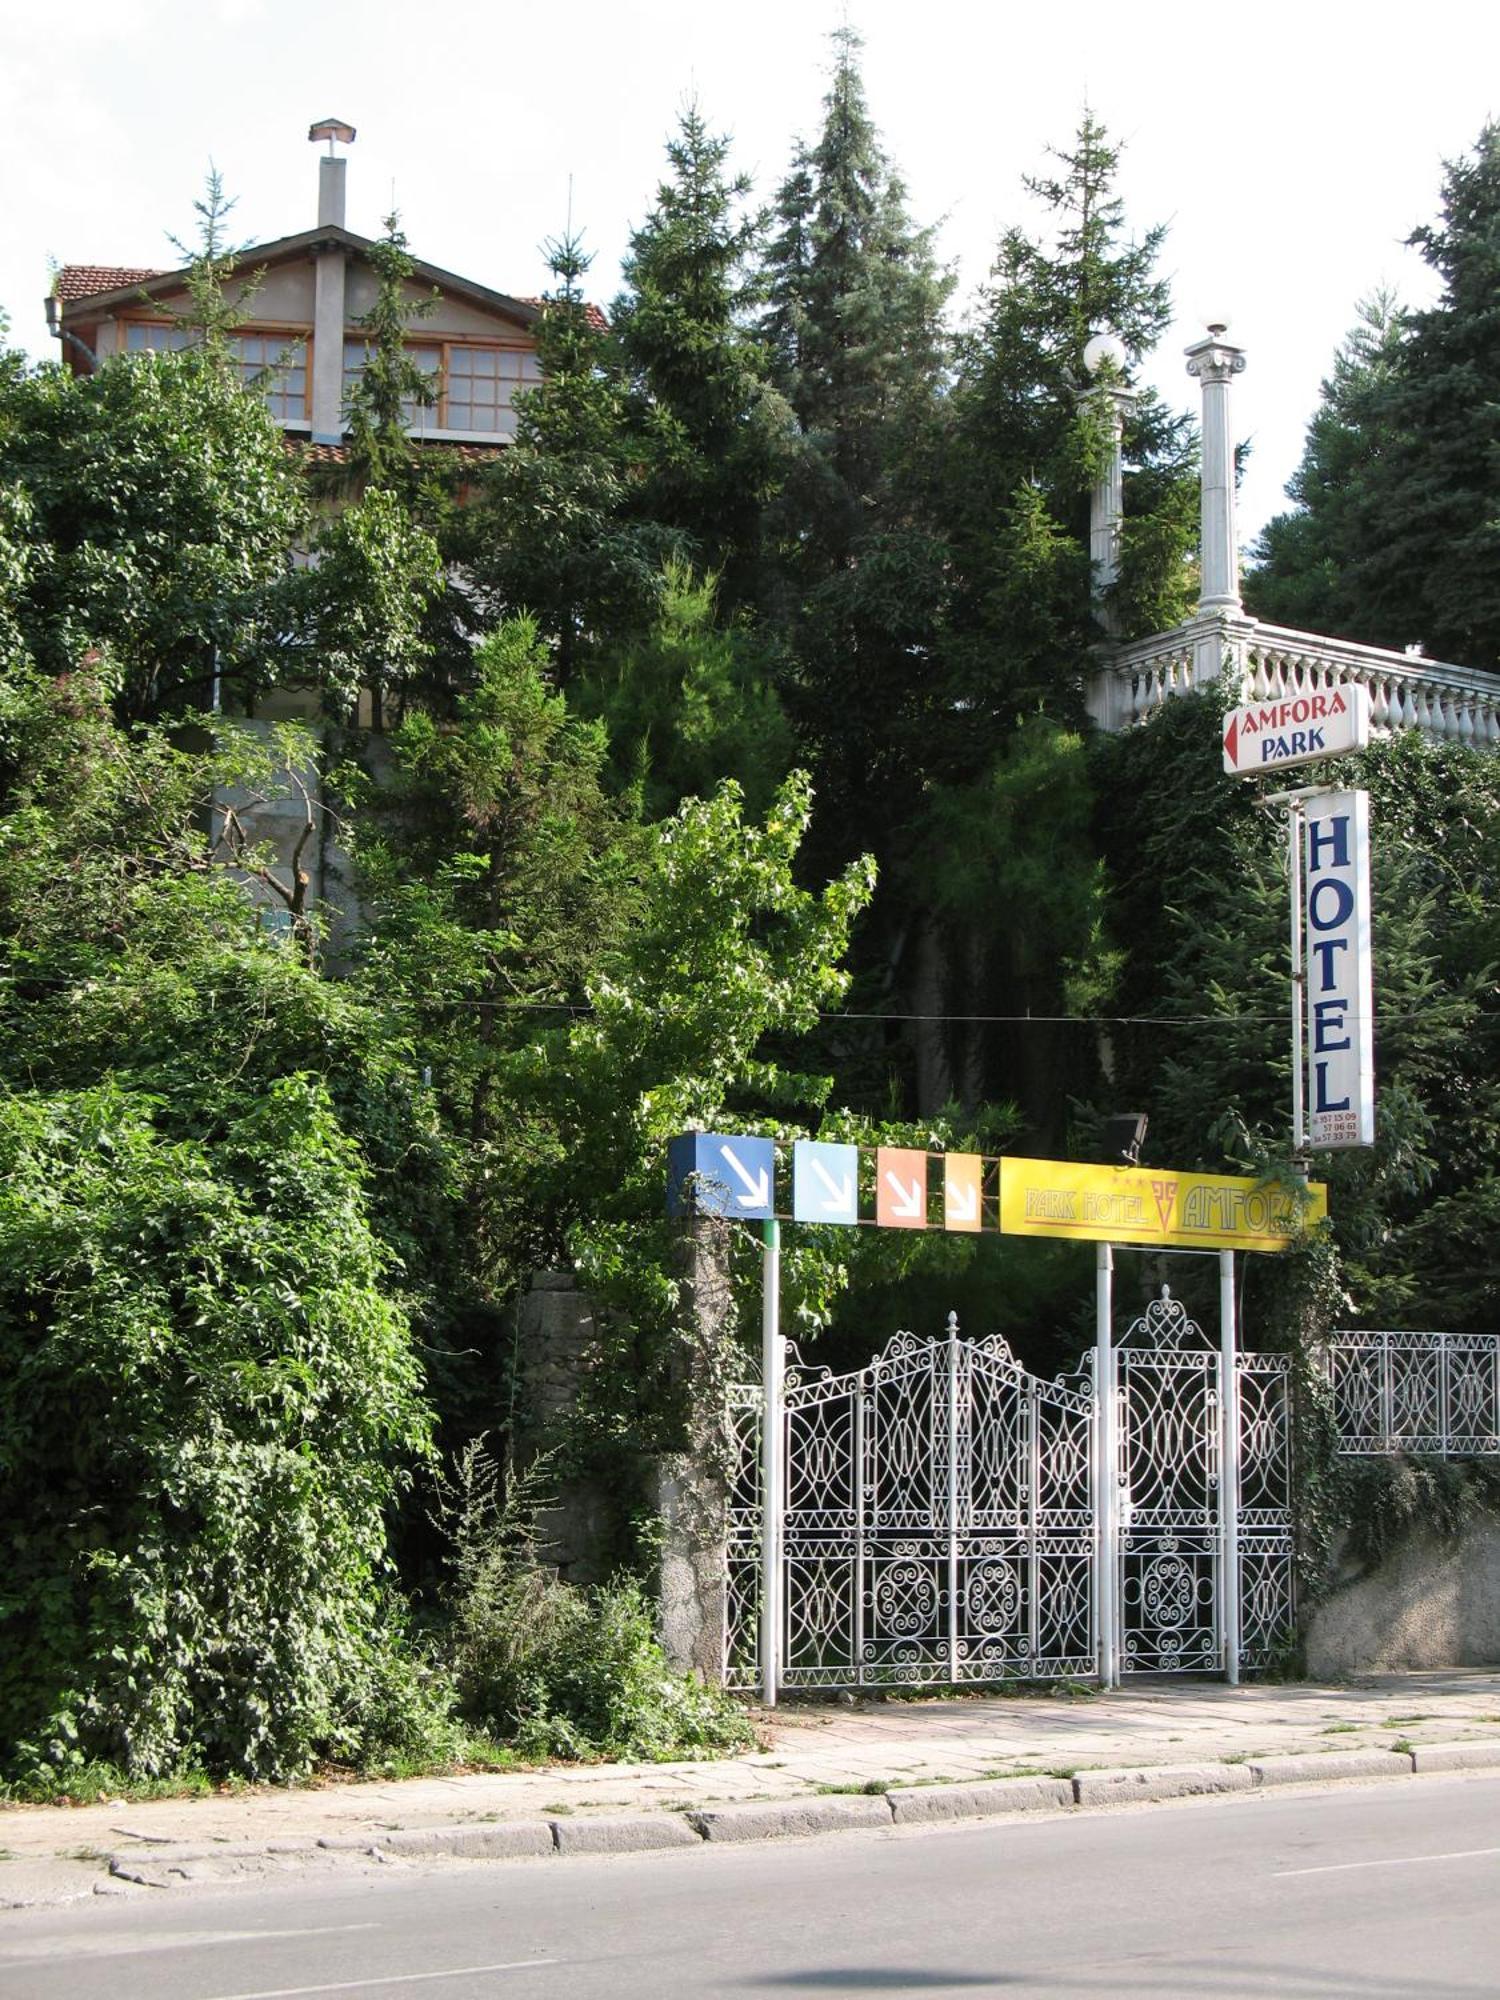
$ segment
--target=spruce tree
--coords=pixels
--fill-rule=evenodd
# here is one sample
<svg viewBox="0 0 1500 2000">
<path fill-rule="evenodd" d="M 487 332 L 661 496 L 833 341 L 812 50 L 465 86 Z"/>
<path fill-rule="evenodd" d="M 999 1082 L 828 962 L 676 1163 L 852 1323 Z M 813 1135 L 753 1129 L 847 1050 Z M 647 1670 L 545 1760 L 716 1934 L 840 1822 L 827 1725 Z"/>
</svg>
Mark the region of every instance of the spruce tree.
<svg viewBox="0 0 1500 2000">
<path fill-rule="evenodd" d="M 929 500 L 945 351 L 943 309 L 953 281 L 936 263 L 932 230 L 916 227 L 869 110 L 858 65 L 861 39 L 847 26 L 834 34 L 834 66 L 820 136 L 811 148 L 799 145 L 777 200 L 777 228 L 767 254 L 767 307 L 761 330 L 775 379 L 797 418 L 799 447 L 794 472 L 774 513 L 780 560 L 779 593 L 769 605 L 795 659 L 787 697 L 807 754 L 818 771 L 822 804 L 820 837 L 849 852 L 866 842 L 869 786 L 898 783 L 919 761 L 926 685 L 946 587 L 947 552 L 934 528 Z"/>
<path fill-rule="evenodd" d="M 729 140 L 711 133 L 699 109 L 688 107 L 667 150 L 672 174 L 658 188 L 655 209 L 633 236 L 623 270 L 627 288 L 612 310 L 622 352 L 644 413 L 649 472 L 639 496 L 640 515 L 676 531 L 697 563 L 720 573 L 725 604 L 732 607 L 753 595 L 764 508 L 784 477 L 789 427 L 784 407 L 767 382 L 762 354 L 748 327 L 763 217 L 745 208 L 751 184 L 727 171 Z"/>
<path fill-rule="evenodd" d="M 365 338 L 365 363 L 351 387 L 347 398 L 348 464 L 351 477 L 362 485 L 410 488 L 414 458 L 408 430 L 438 401 L 435 378 L 415 361 L 407 345 L 408 326 L 431 315 L 433 300 L 412 300 L 408 289 L 416 267 L 395 211 L 383 219 L 384 238 L 370 245 L 368 255 L 376 277 L 376 296 L 369 310 L 355 322 Z"/>
<path fill-rule="evenodd" d="M 954 406 L 955 446 L 948 504 L 959 569 L 949 683 L 965 717 L 960 763 L 1004 732 L 1014 718 L 1039 704 L 1069 720 L 1078 719 L 1090 645 L 1100 637 L 1091 599 L 1088 547 L 1088 496 L 1106 441 L 1082 356 L 1090 335 L 1105 330 L 1119 336 L 1132 369 L 1163 334 L 1171 316 L 1169 285 L 1155 271 L 1165 232 L 1159 225 L 1132 237 L 1115 184 L 1121 150 L 1087 109 L 1070 147 L 1055 153 L 1056 170 L 1024 182 L 1047 218 L 1043 236 L 1012 228 L 1004 234 L 978 323 L 963 343 Z M 1189 608 L 1185 561 L 1195 518 L 1192 427 L 1148 392 L 1138 394 L 1126 424 L 1125 456 L 1138 469 L 1127 487 L 1120 604 L 1127 634 L 1171 624 Z"/>
<path fill-rule="evenodd" d="M 1087 779 L 1078 731 L 1092 650 L 1102 637 L 1088 540 L 1089 494 L 1108 438 L 1082 357 L 1091 334 L 1107 329 L 1119 335 L 1132 368 L 1164 330 L 1171 312 L 1166 284 L 1154 272 L 1163 231 L 1131 237 L 1115 186 L 1119 150 L 1087 111 L 1071 146 L 1056 155 L 1056 170 L 1025 183 L 1047 220 L 1041 235 L 1008 229 L 975 327 L 962 344 L 943 494 L 952 595 L 923 722 L 923 808 L 896 874 L 911 912 L 907 1011 L 980 1018 L 939 1033 L 919 1025 L 915 1051 L 924 1112 L 944 1086 L 966 1101 L 1006 1098 L 1022 1109 L 1030 1143 L 1045 1153 L 1065 1145 L 1069 1098 L 1085 1087 L 1094 1061 L 1091 1037 L 1063 1021 L 1106 992 L 1111 971 L 1099 931 L 1099 870 L 1086 819 Z M 1187 608 L 1196 499 L 1189 424 L 1142 395 L 1127 422 L 1126 526 L 1115 619 L 1125 633 L 1175 624 Z M 1046 922 L 1039 922 L 1036 882 L 1046 873 Z"/>
<path fill-rule="evenodd" d="M 1359 320 L 1335 355 L 1332 371 L 1321 385 L 1321 404 L 1310 422 L 1301 461 L 1286 490 L 1296 507 L 1271 519 L 1257 542 L 1246 582 L 1247 603 L 1256 616 L 1296 629 L 1347 637 L 1367 637 L 1375 630 L 1366 594 L 1351 572 L 1359 552 L 1369 480 L 1389 448 L 1393 421 L 1392 387 L 1399 364 L 1406 323 L 1393 294 L 1382 289 L 1359 304 Z"/>
<path fill-rule="evenodd" d="M 536 339 L 542 381 L 518 399 L 515 441 L 495 463 L 478 498 L 456 525 L 462 532 L 461 554 L 491 615 L 531 614 L 554 647 L 559 679 L 566 684 L 602 641 L 625 639 L 651 625 L 660 598 L 662 565 L 678 539 L 644 514 L 639 498 L 645 452 L 616 334 L 587 301 L 582 286 L 592 260 L 571 230 L 545 246 L 554 283 L 546 297 Z"/>
<path fill-rule="evenodd" d="M 817 467 L 814 539 L 831 561 L 844 557 L 890 498 L 889 487 L 914 418 L 930 410 L 940 379 L 944 344 L 942 313 L 953 279 L 936 264 L 932 230 L 915 227 L 907 213 L 905 188 L 885 154 L 868 108 L 858 64 L 861 38 L 847 25 L 834 33 L 835 64 L 820 141 L 809 151 L 800 145 L 776 203 L 779 230 L 767 253 L 768 309 L 763 328 L 777 383 L 788 398 Z"/>
<path fill-rule="evenodd" d="M 1334 479 L 1291 488 L 1304 513 L 1266 541 L 1255 601 L 1270 606 L 1303 568 L 1309 542 L 1341 582 L 1328 598 L 1306 604 L 1308 618 L 1327 617 L 1350 637 L 1395 648 L 1419 643 L 1431 656 L 1489 669 L 1500 661 L 1500 125 L 1486 124 L 1471 156 L 1448 163 L 1440 219 L 1409 237 L 1442 283 L 1437 303 L 1382 331 L 1376 352 L 1356 355 L 1361 373 L 1342 383 L 1336 362 L 1332 391 L 1315 421 L 1299 481 L 1330 447 L 1327 419 L 1351 421 L 1343 403 L 1352 402 L 1354 434 L 1333 462 Z"/>
</svg>

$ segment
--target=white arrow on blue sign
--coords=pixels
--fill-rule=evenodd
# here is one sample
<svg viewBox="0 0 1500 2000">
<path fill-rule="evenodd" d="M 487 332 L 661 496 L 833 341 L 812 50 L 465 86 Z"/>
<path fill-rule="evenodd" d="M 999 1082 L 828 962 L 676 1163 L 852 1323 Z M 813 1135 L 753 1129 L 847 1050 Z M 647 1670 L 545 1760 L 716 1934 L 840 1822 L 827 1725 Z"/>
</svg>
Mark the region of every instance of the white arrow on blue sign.
<svg viewBox="0 0 1500 2000">
<path fill-rule="evenodd" d="M 793 1218 L 800 1222 L 849 1225 L 857 1223 L 858 1146 L 798 1140 L 793 1147 Z"/>
<path fill-rule="evenodd" d="M 767 1219 L 774 1215 L 775 1153 L 772 1139 L 690 1132 L 673 1139 L 669 1145 L 668 1214 L 677 1217 L 691 1212 L 731 1216 L 743 1219 Z"/>
</svg>

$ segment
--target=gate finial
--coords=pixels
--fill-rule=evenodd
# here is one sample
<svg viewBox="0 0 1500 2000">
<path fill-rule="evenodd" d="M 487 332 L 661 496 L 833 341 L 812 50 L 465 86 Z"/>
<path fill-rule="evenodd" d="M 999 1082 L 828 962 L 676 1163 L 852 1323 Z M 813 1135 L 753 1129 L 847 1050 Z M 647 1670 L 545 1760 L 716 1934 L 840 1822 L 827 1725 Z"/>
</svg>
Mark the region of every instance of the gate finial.
<svg viewBox="0 0 1500 2000">
<path fill-rule="evenodd" d="M 1170 1287 L 1167 1283 L 1163 1283 L 1161 1290 L 1161 1298 L 1163 1302 L 1169 1302 L 1171 1297 Z"/>
<path fill-rule="evenodd" d="M 947 1331 L 949 1338 L 956 1338 L 958 1333 L 958 1317 L 956 1311 L 950 1310 L 947 1316 Z"/>
</svg>

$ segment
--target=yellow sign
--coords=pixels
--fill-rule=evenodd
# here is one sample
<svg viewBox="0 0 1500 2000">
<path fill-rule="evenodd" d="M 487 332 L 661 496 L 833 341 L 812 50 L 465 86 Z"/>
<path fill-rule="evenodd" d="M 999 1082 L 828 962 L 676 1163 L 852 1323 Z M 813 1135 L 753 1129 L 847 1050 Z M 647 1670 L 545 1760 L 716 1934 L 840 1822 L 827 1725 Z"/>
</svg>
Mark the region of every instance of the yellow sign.
<svg viewBox="0 0 1500 2000">
<path fill-rule="evenodd" d="M 1000 1159 L 1000 1227 L 1003 1232 L 1171 1247 L 1267 1251 L 1283 1250 L 1301 1222 L 1311 1225 L 1327 1214 L 1326 1185 L 1309 1183 L 1305 1204 L 1287 1188 L 1246 1178 L 1011 1158 Z"/>
</svg>

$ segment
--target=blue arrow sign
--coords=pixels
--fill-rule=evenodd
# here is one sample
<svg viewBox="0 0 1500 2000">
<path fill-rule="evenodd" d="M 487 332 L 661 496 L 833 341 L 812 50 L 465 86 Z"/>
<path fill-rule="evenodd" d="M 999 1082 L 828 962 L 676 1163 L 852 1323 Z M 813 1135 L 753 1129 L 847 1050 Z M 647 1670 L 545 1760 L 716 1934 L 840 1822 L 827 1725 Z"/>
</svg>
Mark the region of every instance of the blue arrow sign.
<svg viewBox="0 0 1500 2000">
<path fill-rule="evenodd" d="M 725 1215 L 745 1219 L 766 1219 L 774 1215 L 775 1154 L 773 1141 L 761 1138 L 690 1132 L 672 1140 L 669 1145 L 668 1215 L 677 1216 L 692 1213 Z"/>
<path fill-rule="evenodd" d="M 800 1222 L 852 1225 L 858 1221 L 858 1146 L 797 1140 L 794 1147 L 793 1217 Z"/>
</svg>

